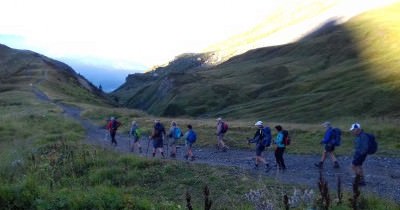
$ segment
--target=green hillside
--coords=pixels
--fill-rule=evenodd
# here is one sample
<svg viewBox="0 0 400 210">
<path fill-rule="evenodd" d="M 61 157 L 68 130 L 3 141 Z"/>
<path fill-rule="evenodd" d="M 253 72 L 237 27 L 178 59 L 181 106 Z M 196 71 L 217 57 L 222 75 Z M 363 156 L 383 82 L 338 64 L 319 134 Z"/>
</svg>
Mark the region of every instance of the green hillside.
<svg viewBox="0 0 400 210">
<path fill-rule="evenodd" d="M 341 25 L 325 27 L 295 43 L 279 46 L 256 49 L 235 57 L 219 65 L 211 67 L 206 65 L 207 55 L 203 54 L 179 57 L 169 65 L 144 74 L 129 75 L 126 83 L 112 94 L 120 103 L 129 107 L 143 109 L 153 114 L 167 115 L 214 116 L 221 115 L 233 118 L 265 118 L 289 121 L 320 121 L 328 118 L 359 117 L 400 117 L 400 61 L 400 48 L 400 42 L 400 3 L 379 10 L 367 12 Z M 189 60 L 202 61 L 191 66 L 183 65 Z"/>
<path fill-rule="evenodd" d="M 110 103 L 105 94 L 100 91 L 82 76 L 77 74 L 72 68 L 63 63 L 31 51 L 25 50 L 16 50 L 0 44 L 0 92 L 17 91 L 26 92 L 30 94 L 34 93 L 35 88 L 39 89 L 49 96 L 51 100 L 57 101 L 62 100 L 66 102 L 87 102 L 95 104 L 99 104 Z"/>
</svg>

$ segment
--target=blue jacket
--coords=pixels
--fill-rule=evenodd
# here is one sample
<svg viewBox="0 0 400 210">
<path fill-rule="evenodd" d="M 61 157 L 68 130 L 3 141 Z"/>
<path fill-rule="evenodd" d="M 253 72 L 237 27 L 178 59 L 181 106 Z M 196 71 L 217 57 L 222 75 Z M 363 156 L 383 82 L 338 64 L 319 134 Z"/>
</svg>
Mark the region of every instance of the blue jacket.
<svg viewBox="0 0 400 210">
<path fill-rule="evenodd" d="M 368 151 L 368 144 L 369 138 L 362 130 L 361 133 L 357 136 L 356 137 L 354 141 L 354 157 L 355 159 L 359 157 L 359 156 L 366 155 Z"/>
<path fill-rule="evenodd" d="M 284 148 L 285 146 L 284 141 L 283 137 L 284 139 L 284 136 L 283 131 L 280 131 L 277 135 L 275 140 L 275 144 L 276 144 L 278 148 Z"/>
<path fill-rule="evenodd" d="M 323 144 L 333 143 L 332 140 L 334 138 L 334 134 L 333 129 L 332 127 L 328 127 L 325 133 L 324 137 L 322 141 Z"/>
</svg>

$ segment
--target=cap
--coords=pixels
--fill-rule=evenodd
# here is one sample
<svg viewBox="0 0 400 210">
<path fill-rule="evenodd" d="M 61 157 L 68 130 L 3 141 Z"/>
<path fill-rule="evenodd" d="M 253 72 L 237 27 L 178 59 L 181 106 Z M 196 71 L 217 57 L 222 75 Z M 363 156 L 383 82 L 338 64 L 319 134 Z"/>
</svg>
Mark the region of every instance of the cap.
<svg viewBox="0 0 400 210">
<path fill-rule="evenodd" d="M 351 131 L 355 129 L 360 129 L 361 127 L 362 126 L 358 123 L 353 123 L 355 124 L 352 124 L 349 130 Z"/>
<path fill-rule="evenodd" d="M 220 117 L 215 120 L 220 121 L 223 119 Z"/>
<path fill-rule="evenodd" d="M 255 124 L 255 126 L 262 126 L 263 124 L 263 122 L 261 121 L 257 121 Z"/>
<path fill-rule="evenodd" d="M 115 120 L 115 117 L 110 117 L 110 120 Z"/>
<path fill-rule="evenodd" d="M 136 125 L 137 124 L 136 121 L 132 121 L 132 125 Z"/>
<path fill-rule="evenodd" d="M 325 122 L 321 124 L 322 126 L 327 127 L 331 126 L 331 123 L 328 121 Z"/>
</svg>

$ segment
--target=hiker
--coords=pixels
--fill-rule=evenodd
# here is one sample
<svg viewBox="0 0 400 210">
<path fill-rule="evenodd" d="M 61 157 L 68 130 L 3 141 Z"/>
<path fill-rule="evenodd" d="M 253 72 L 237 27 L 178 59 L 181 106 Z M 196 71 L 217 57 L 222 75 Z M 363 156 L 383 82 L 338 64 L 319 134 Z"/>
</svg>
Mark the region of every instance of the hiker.
<svg viewBox="0 0 400 210">
<path fill-rule="evenodd" d="M 186 155 L 184 157 L 188 160 L 194 161 L 195 158 L 194 157 L 192 149 L 194 143 L 196 142 L 197 138 L 196 132 L 193 129 L 191 124 L 187 125 L 188 130 L 185 134 L 184 137 L 186 141 L 185 143 L 186 149 Z"/>
<path fill-rule="evenodd" d="M 322 125 L 326 130 L 323 138 L 320 143 L 325 145 L 324 148 L 324 149 L 320 162 L 314 164 L 317 168 L 322 169 L 323 167 L 324 161 L 326 160 L 326 156 L 329 155 L 334 164 L 334 168 L 338 168 L 340 167 L 336 158 L 334 154 L 335 146 L 336 133 L 332 127 L 330 122 L 324 122 Z"/>
<path fill-rule="evenodd" d="M 121 123 L 116 120 L 115 117 L 111 117 L 109 122 L 108 123 L 106 127 L 109 131 L 111 138 L 111 145 L 117 146 L 117 142 L 115 138 L 117 129 L 121 126 Z"/>
<path fill-rule="evenodd" d="M 350 129 L 351 133 L 355 136 L 354 143 L 354 154 L 352 162 L 352 169 L 354 172 L 356 176 L 356 181 L 358 175 L 359 179 L 358 183 L 361 187 L 366 185 L 365 181 L 364 176 L 362 165 L 366 158 L 368 154 L 368 148 L 369 136 L 361 129 L 361 125 L 359 123 L 355 123 L 351 125 Z"/>
<path fill-rule="evenodd" d="M 282 129 L 282 126 L 278 125 L 274 127 L 276 129 L 278 133 L 275 140 L 275 157 L 278 168 L 278 169 L 282 170 L 286 170 L 286 166 L 284 162 L 283 156 L 285 149 L 286 145 L 284 141 L 288 134 L 288 132 Z"/>
<path fill-rule="evenodd" d="M 171 152 L 170 157 L 175 158 L 176 156 L 176 146 L 179 140 L 183 135 L 180 129 L 175 121 L 172 121 L 171 123 L 171 127 L 170 127 L 168 136 L 171 141 L 169 146 L 171 146 Z"/>
<path fill-rule="evenodd" d="M 268 126 L 264 127 L 262 121 L 258 121 L 254 124 L 257 128 L 257 130 L 253 138 L 248 140 L 248 143 L 256 143 L 256 153 L 255 164 L 254 169 L 258 169 L 259 165 L 259 163 L 263 163 L 265 166 L 265 171 L 268 172 L 271 168 L 267 161 L 263 158 L 262 153 L 265 149 L 266 147 L 270 145 L 271 141 L 271 134 L 270 130 Z"/>
<path fill-rule="evenodd" d="M 141 132 L 138 125 L 136 121 L 132 121 L 132 124 L 129 133 L 129 137 L 132 137 L 132 141 L 130 141 L 130 147 L 131 145 L 130 151 L 133 152 L 134 152 L 135 147 L 137 147 L 139 151 L 139 153 L 142 153 L 142 149 L 140 143 Z"/>
<path fill-rule="evenodd" d="M 153 151 L 152 156 L 155 157 L 157 148 L 164 159 L 165 157 L 163 150 L 163 141 L 164 137 L 166 134 L 164 126 L 161 124 L 160 120 L 155 120 L 155 123 L 153 129 L 152 136 L 150 137 L 153 141 Z"/>
<path fill-rule="evenodd" d="M 221 117 L 220 117 L 216 119 L 217 121 L 216 131 L 217 139 L 217 150 L 223 150 L 221 151 L 226 152 L 228 148 L 225 144 L 224 142 L 224 138 L 225 134 L 227 131 L 227 126 L 226 122 L 223 121 Z"/>
</svg>

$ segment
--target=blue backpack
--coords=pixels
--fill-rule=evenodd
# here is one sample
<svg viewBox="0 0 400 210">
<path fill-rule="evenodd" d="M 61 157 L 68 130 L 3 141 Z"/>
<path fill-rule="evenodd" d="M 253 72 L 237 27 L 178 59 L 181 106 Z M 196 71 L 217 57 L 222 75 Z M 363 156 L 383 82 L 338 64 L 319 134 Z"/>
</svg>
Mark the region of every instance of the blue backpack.
<svg viewBox="0 0 400 210">
<path fill-rule="evenodd" d="M 174 129 L 174 133 L 173 134 L 175 139 L 179 139 L 182 135 L 180 128 L 176 127 Z"/>
<path fill-rule="evenodd" d="M 334 138 L 333 136 L 334 143 L 333 141 L 334 146 L 340 146 L 341 144 L 341 130 L 338 128 L 333 128 L 332 133 L 333 131 Z"/>
<path fill-rule="evenodd" d="M 197 137 L 196 133 L 192 130 L 190 131 L 189 132 L 187 137 L 187 141 L 191 143 L 192 143 L 196 142 L 197 138 Z"/>
<path fill-rule="evenodd" d="M 375 136 L 373 134 L 365 133 L 368 137 L 368 149 L 367 153 L 368 155 L 375 154 L 378 148 L 378 145 L 375 139 Z"/>
<path fill-rule="evenodd" d="M 271 132 L 269 127 L 264 127 L 263 130 L 263 134 L 262 145 L 266 147 L 269 147 L 271 145 L 271 141 L 272 137 L 271 136 Z"/>
</svg>

